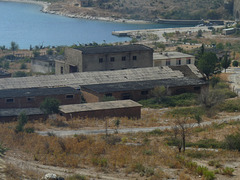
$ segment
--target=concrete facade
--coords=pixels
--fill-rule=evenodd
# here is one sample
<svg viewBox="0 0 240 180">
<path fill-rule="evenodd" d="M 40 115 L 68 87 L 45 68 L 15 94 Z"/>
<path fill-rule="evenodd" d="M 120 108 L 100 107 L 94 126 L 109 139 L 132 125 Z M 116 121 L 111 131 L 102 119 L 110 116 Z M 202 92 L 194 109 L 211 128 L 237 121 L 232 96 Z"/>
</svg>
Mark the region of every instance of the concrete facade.
<svg viewBox="0 0 240 180">
<path fill-rule="evenodd" d="M 159 66 L 173 66 L 186 65 L 193 64 L 194 66 L 195 61 L 195 57 L 191 55 L 186 54 L 178 52 L 165 52 L 161 53 L 154 53 L 153 56 L 154 67 Z"/>
<path fill-rule="evenodd" d="M 65 59 L 64 56 L 50 56 L 44 55 L 46 56 L 40 56 L 35 58 L 31 60 L 31 70 L 32 72 L 36 72 L 46 74 L 55 74 L 55 61 L 60 61 Z"/>
<path fill-rule="evenodd" d="M 69 120 L 73 118 L 86 118 L 86 117 L 90 118 L 103 119 L 109 117 L 126 117 L 130 118 L 137 119 L 141 118 L 141 109 L 142 105 L 130 100 L 125 100 L 123 101 L 110 101 L 106 102 L 90 103 L 84 104 L 68 105 L 60 106 L 60 110 L 61 114 Z"/>
<path fill-rule="evenodd" d="M 0 90 L 0 109 L 15 108 L 39 108 L 41 104 L 44 100 L 46 98 L 54 98 L 60 101 L 60 104 L 77 104 L 81 103 L 81 96 L 79 91 L 74 89 L 75 88 L 64 87 L 61 87 L 57 88 L 43 88 L 23 89 L 22 89 Z"/>
<path fill-rule="evenodd" d="M 57 75 L 60 74 L 65 74 L 77 72 L 97 71 L 118 70 L 133 68 L 152 67 L 153 65 L 153 50 L 147 46 L 141 45 L 127 45 L 123 46 L 118 46 L 96 47 L 89 47 L 78 49 L 66 48 L 65 51 L 66 61 L 56 61 L 55 71 Z"/>
<path fill-rule="evenodd" d="M 113 83 L 109 84 L 91 85 L 82 86 L 81 88 L 83 95 L 85 99 L 88 103 L 99 102 L 103 101 L 107 97 L 112 97 L 117 100 L 123 100 L 130 99 L 136 101 L 149 98 L 151 96 L 151 92 L 155 87 L 160 86 L 165 86 L 167 95 L 174 95 L 184 93 L 200 93 L 204 88 L 208 87 L 208 84 L 203 80 L 196 79 L 192 78 L 178 78 L 177 80 L 171 79 L 160 80 L 148 81 L 130 82 L 126 83 Z"/>
</svg>

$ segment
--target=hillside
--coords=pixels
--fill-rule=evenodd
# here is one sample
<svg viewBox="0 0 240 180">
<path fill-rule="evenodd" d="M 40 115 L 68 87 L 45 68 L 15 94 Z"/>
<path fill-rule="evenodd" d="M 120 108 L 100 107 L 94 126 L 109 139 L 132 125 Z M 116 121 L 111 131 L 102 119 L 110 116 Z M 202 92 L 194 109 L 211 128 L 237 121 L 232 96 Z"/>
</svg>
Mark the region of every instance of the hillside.
<svg viewBox="0 0 240 180">
<path fill-rule="evenodd" d="M 127 19 L 148 20 L 154 20 L 159 18 L 166 19 L 226 19 L 232 19 L 232 6 L 226 5 L 223 0 L 185 0 L 181 1 L 175 0 L 90 0 L 82 1 L 82 6 L 80 1 L 76 0 L 48 0 L 53 4 L 49 7 L 51 11 L 68 13 L 74 15 L 81 15 L 97 17 L 104 17 L 123 18 Z"/>
</svg>

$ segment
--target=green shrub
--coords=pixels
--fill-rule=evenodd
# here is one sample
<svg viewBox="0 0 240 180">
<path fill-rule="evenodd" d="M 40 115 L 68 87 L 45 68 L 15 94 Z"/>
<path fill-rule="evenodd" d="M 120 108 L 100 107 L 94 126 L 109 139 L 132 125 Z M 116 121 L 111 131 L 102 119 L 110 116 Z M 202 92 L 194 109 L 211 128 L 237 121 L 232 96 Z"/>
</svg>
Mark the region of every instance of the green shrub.
<svg viewBox="0 0 240 180">
<path fill-rule="evenodd" d="M 144 150 L 143 153 L 145 155 L 149 155 L 149 156 L 153 155 L 153 152 L 150 150 Z"/>
<path fill-rule="evenodd" d="M 220 111 L 233 112 L 239 112 L 240 110 L 240 101 L 238 100 L 229 100 L 219 105 L 219 107 Z"/>
<path fill-rule="evenodd" d="M 224 167 L 226 168 L 222 169 L 222 174 L 225 175 L 233 176 L 234 169 L 229 167 Z"/>
<path fill-rule="evenodd" d="M 225 145 L 226 149 L 232 150 L 236 150 L 240 151 L 240 140 L 239 142 L 240 137 L 240 133 L 238 131 L 238 133 L 226 136 L 225 139 Z"/>
<path fill-rule="evenodd" d="M 73 175 L 67 178 L 67 180 L 87 180 L 87 179 L 84 175 L 76 174 L 74 175 Z"/>
<path fill-rule="evenodd" d="M 30 128 L 25 128 L 25 132 L 28 133 L 34 133 L 35 131 L 34 127 L 28 127 Z"/>
<path fill-rule="evenodd" d="M 203 175 L 206 180 L 214 180 L 216 178 L 214 172 L 206 170 L 206 171 L 203 172 Z"/>
<path fill-rule="evenodd" d="M 101 167 L 107 167 L 108 166 L 108 162 L 107 159 L 103 158 L 93 158 L 92 161 L 93 165 Z"/>
<path fill-rule="evenodd" d="M 196 170 L 197 174 L 202 176 L 206 170 L 207 172 L 208 170 L 208 168 L 203 166 L 198 166 Z"/>
<path fill-rule="evenodd" d="M 201 116 L 205 114 L 205 112 L 204 108 L 200 107 L 189 107 L 185 108 L 177 108 L 167 112 L 167 115 L 170 116 L 186 117 L 192 117 L 196 114 L 199 114 Z"/>
<path fill-rule="evenodd" d="M 159 129 L 155 129 L 155 130 L 149 132 L 148 134 L 157 136 L 162 135 L 165 133 L 163 131 Z"/>
</svg>

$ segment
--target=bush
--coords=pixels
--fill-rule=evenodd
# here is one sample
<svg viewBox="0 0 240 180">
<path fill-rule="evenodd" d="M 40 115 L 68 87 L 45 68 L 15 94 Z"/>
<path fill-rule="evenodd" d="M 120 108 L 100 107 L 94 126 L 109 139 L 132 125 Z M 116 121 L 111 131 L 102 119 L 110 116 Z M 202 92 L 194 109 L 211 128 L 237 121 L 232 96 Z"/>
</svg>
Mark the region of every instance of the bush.
<svg viewBox="0 0 240 180">
<path fill-rule="evenodd" d="M 239 112 L 240 110 L 240 101 L 238 100 L 229 100 L 219 105 L 219 107 L 220 111 L 233 112 Z"/>
<path fill-rule="evenodd" d="M 27 123 L 28 119 L 28 118 L 25 112 L 21 112 L 19 116 L 18 117 L 18 123 L 15 129 L 15 131 L 16 133 L 23 132 L 25 124 Z"/>
<path fill-rule="evenodd" d="M 24 63 L 22 63 L 20 67 L 20 69 L 26 69 L 27 67 L 28 66 Z"/>
<path fill-rule="evenodd" d="M 13 76 L 14 77 L 26 77 L 27 75 L 27 73 L 23 71 L 18 71 L 14 73 Z"/>
<path fill-rule="evenodd" d="M 75 175 L 68 177 L 67 180 L 87 180 L 86 176 L 78 174 L 75 174 Z"/>
<path fill-rule="evenodd" d="M 238 63 L 239 65 L 238 61 L 234 60 L 236 61 L 233 61 L 232 65 L 235 67 L 238 67 Z"/>
<path fill-rule="evenodd" d="M 229 167 L 224 167 L 226 168 L 222 169 L 222 174 L 225 175 L 233 176 L 234 169 Z"/>
<path fill-rule="evenodd" d="M 240 133 L 238 131 L 238 133 L 226 136 L 225 139 L 225 145 L 226 149 L 232 150 L 236 150 L 240 151 L 240 140 L 239 142 L 240 137 Z"/>
<path fill-rule="evenodd" d="M 35 131 L 34 127 L 28 127 L 30 128 L 25 128 L 25 132 L 28 133 L 34 133 Z"/>
</svg>

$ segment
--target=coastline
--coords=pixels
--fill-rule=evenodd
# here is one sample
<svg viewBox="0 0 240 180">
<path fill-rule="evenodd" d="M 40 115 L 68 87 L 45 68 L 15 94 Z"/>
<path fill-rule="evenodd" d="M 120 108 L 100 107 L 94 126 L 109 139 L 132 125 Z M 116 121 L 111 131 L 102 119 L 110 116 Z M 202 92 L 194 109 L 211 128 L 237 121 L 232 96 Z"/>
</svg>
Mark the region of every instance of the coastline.
<svg viewBox="0 0 240 180">
<path fill-rule="evenodd" d="M 120 23 L 140 24 L 149 24 L 153 23 L 153 22 L 142 20 L 124 19 L 116 19 L 109 17 L 97 17 L 85 15 L 78 15 L 70 14 L 63 12 L 58 12 L 49 10 L 49 5 L 51 5 L 51 3 L 43 2 L 44 1 L 26 0 L 0 0 L 0 2 L 10 2 L 23 3 L 27 3 L 34 4 L 42 6 L 42 7 L 41 11 L 44 13 L 60 15 L 61 16 L 65 16 L 71 18 L 77 18 L 93 20 L 106 21 Z"/>
</svg>

